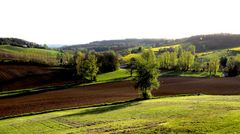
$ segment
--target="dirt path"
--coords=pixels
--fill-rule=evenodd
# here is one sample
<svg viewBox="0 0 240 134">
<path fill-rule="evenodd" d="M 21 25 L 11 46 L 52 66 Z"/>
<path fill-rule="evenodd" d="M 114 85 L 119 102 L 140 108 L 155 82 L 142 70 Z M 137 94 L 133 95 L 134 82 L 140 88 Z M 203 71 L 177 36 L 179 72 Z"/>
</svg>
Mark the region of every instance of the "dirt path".
<svg viewBox="0 0 240 134">
<path fill-rule="evenodd" d="M 121 101 L 133 99 L 138 97 L 137 89 L 136 91 L 133 86 L 133 82 L 129 81 L 124 81 L 122 82 L 118 82 L 87 86 L 83 87 L 77 87 L 63 90 L 53 91 L 31 95 L 13 98 L 0 99 L 0 116 L 4 116 L 13 115 L 31 112 L 37 112 L 46 110 L 63 108 L 90 105 L 104 103 L 108 102 Z M 193 94 L 200 93 L 207 94 L 230 95 L 240 94 L 240 78 L 211 78 L 213 79 L 205 78 L 198 78 L 176 77 L 168 77 L 160 79 L 161 83 L 160 89 L 153 91 L 153 95 L 165 95 L 188 94 Z"/>
</svg>

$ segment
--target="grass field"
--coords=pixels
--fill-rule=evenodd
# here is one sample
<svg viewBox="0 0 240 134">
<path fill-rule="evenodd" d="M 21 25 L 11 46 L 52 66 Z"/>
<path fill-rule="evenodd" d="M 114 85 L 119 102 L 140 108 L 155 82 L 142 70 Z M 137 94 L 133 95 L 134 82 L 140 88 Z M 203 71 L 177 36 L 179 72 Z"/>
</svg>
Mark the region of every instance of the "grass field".
<svg viewBox="0 0 240 134">
<path fill-rule="evenodd" d="M 174 48 L 181 46 L 178 44 L 176 45 L 165 46 L 159 47 L 151 48 L 152 51 L 157 52 L 161 49 Z"/>
<path fill-rule="evenodd" d="M 0 45 L 0 52 L 5 52 L 13 54 L 23 53 L 27 54 L 25 53 L 30 54 L 34 54 L 38 53 L 40 55 L 46 55 L 46 54 L 50 56 L 57 56 L 58 52 L 59 51 L 45 49 L 33 48 L 25 48 L 13 46 L 7 45 Z"/>
<path fill-rule="evenodd" d="M 64 133 L 72 134 L 77 133 L 214 133 L 218 134 L 225 133 L 240 133 L 240 96 L 214 96 L 202 95 L 200 96 L 185 96 L 161 98 L 143 101 L 133 101 L 122 103 L 104 106 L 86 108 L 53 112 L 35 115 L 0 120 L 0 132 L 6 134 L 16 134 L 20 133 L 24 134 L 29 133 L 55 133 L 59 134 Z"/>
<path fill-rule="evenodd" d="M 125 62 L 129 62 L 131 58 L 136 58 L 136 59 L 140 57 L 140 53 L 132 53 L 134 54 L 129 54 L 123 57 L 123 59 Z M 160 49 L 173 48 L 179 47 L 181 45 L 173 45 L 169 46 L 163 46 L 161 47 L 149 48 L 155 52 L 158 52 Z M 146 48 L 145 50 L 147 50 Z"/>
<path fill-rule="evenodd" d="M 13 46 L 7 45 L 0 45 L 0 53 L 1 59 L 6 60 L 15 60 L 27 62 L 30 61 L 38 61 L 40 63 L 56 64 L 57 60 L 56 59 L 59 52 L 55 50 L 42 49 L 34 48 L 25 48 Z"/>
<path fill-rule="evenodd" d="M 173 71 L 163 71 L 159 74 L 162 76 L 174 76 L 189 77 L 210 77 L 209 72 L 193 72 L 189 71 L 187 72 Z M 217 72 L 216 78 L 217 77 L 222 77 L 222 72 Z"/>
<path fill-rule="evenodd" d="M 235 51 L 240 51 L 240 47 L 236 47 L 234 48 L 229 49 Z"/>
</svg>

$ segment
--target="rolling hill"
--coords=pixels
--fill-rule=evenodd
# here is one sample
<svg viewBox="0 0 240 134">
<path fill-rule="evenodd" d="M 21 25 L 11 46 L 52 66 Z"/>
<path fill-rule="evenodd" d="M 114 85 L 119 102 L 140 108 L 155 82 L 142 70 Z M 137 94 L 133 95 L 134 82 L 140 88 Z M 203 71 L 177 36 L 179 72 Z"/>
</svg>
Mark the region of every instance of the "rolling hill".
<svg viewBox="0 0 240 134">
<path fill-rule="evenodd" d="M 0 45 L 8 45 L 21 47 L 28 48 L 44 48 L 43 46 L 36 43 L 27 41 L 22 39 L 14 38 L 0 38 Z"/>
<path fill-rule="evenodd" d="M 208 51 L 224 49 L 228 48 L 239 47 L 240 45 L 240 35 L 236 34 L 211 34 L 209 35 L 198 35 L 186 38 L 179 39 L 173 40 L 175 39 L 131 39 L 117 40 L 113 40 L 97 41 L 86 44 L 83 44 L 68 46 L 63 47 L 60 49 L 67 50 L 86 49 L 98 51 L 114 50 L 119 51 L 138 46 L 143 46 L 158 47 L 162 46 L 179 44 L 183 45 L 188 44 L 192 44 L 196 46 L 196 51 L 199 52 L 204 52 Z"/>
</svg>

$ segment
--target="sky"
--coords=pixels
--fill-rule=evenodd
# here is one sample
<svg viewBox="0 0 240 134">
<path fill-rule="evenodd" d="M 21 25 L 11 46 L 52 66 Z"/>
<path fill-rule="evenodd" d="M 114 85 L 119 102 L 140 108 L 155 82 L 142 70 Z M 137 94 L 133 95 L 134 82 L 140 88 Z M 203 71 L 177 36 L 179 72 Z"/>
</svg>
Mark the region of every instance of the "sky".
<svg viewBox="0 0 240 134">
<path fill-rule="evenodd" d="M 117 39 L 136 38 L 179 38 L 202 34 L 227 33 L 240 34 L 240 0 L 0 0 L 0 37 L 15 37 L 42 44 L 62 44 L 66 45 L 87 43 L 92 41 Z"/>
</svg>

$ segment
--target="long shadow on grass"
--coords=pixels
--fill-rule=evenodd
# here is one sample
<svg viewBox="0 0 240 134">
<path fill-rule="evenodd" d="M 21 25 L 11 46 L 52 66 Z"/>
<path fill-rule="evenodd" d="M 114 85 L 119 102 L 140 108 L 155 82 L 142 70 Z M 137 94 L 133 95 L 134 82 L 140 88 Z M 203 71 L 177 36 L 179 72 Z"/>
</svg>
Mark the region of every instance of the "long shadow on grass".
<svg viewBox="0 0 240 134">
<path fill-rule="evenodd" d="M 117 110 L 122 109 L 124 108 L 138 105 L 140 100 L 143 100 L 141 99 L 136 99 L 132 100 L 124 102 L 115 103 L 110 105 L 97 107 L 95 108 L 91 108 L 79 113 L 71 114 L 63 117 L 79 116 L 87 115 L 96 114 L 100 114 L 108 112 Z"/>
</svg>

